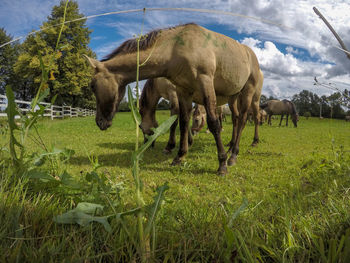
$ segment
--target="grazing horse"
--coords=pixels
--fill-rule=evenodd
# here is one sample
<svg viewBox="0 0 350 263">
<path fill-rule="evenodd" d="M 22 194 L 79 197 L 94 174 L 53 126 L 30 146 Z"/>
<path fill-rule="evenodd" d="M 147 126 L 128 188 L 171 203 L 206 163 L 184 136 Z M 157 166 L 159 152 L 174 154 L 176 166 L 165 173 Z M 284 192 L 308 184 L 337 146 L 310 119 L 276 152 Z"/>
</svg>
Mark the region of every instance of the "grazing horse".
<svg viewBox="0 0 350 263">
<path fill-rule="evenodd" d="M 188 126 L 193 102 L 204 105 L 207 113 L 207 121 L 210 131 L 213 135 L 216 142 L 219 163 L 218 174 L 223 175 L 227 173 L 227 156 L 220 135 L 221 130 L 219 120 L 216 114 L 216 106 L 228 103 L 233 106 L 240 92 L 241 95 L 241 113 L 238 119 L 237 131 L 228 164 L 232 164 L 238 153 L 241 134 L 246 122 L 248 108 L 253 102 L 258 112 L 259 102 L 254 95 L 257 89 L 261 89 L 263 82 L 263 76 L 256 56 L 250 48 L 224 35 L 209 30 L 195 24 L 186 24 L 175 27 L 152 31 L 138 41 L 137 39 L 131 39 L 126 41 L 104 59 L 100 61 L 87 57 L 90 64 L 94 71 L 91 83 L 91 87 L 96 97 L 96 122 L 100 129 L 104 130 L 111 126 L 112 120 L 125 93 L 126 85 L 136 80 L 137 64 L 137 55 L 142 66 L 139 70 L 139 80 L 161 77 L 169 79 L 176 87 L 176 91 L 179 102 L 180 144 L 179 150 L 172 163 L 173 165 L 180 164 L 188 151 Z"/>
<path fill-rule="evenodd" d="M 274 115 L 281 115 L 279 126 L 281 126 L 282 120 L 284 115 L 286 115 L 286 126 L 288 126 L 288 116 L 291 115 L 291 118 L 295 128 L 296 126 L 297 128 L 297 123 L 299 119 L 299 117 L 294 104 L 291 101 L 287 100 L 281 100 L 283 101 L 275 100 L 269 100 L 264 104 L 260 106 L 261 108 L 265 110 L 269 117 L 268 120 L 268 124 L 272 126 L 271 120 L 271 116 Z"/>
<path fill-rule="evenodd" d="M 156 120 L 156 108 L 159 101 L 162 97 L 170 102 L 170 107 L 171 115 L 179 115 L 179 103 L 176 92 L 176 86 L 172 84 L 168 79 L 159 77 L 161 78 L 148 79 L 145 84 L 141 94 L 140 101 L 140 108 L 141 122 L 140 127 L 144 135 L 152 135 L 153 133 L 152 128 L 158 127 L 158 124 Z M 175 148 L 176 140 L 176 129 L 178 122 L 177 118 L 170 128 L 170 133 L 168 142 L 163 152 L 166 154 L 170 153 Z M 191 146 L 192 143 L 192 137 L 189 133 L 188 142 Z"/>
<path fill-rule="evenodd" d="M 259 124 L 262 125 L 267 119 L 267 114 L 265 110 L 261 109 L 259 111 Z M 248 113 L 248 118 L 249 122 L 252 122 L 253 117 L 253 113 L 252 108 L 249 108 Z"/>
<path fill-rule="evenodd" d="M 206 111 L 204 106 L 202 105 L 196 104 L 194 108 L 192 118 L 192 122 L 191 133 L 194 135 L 196 135 L 204 126 L 206 122 Z M 222 126 L 223 116 L 223 109 L 224 105 L 217 107 L 217 115 L 219 119 L 221 128 L 222 131 L 223 129 L 223 124 Z"/>
</svg>

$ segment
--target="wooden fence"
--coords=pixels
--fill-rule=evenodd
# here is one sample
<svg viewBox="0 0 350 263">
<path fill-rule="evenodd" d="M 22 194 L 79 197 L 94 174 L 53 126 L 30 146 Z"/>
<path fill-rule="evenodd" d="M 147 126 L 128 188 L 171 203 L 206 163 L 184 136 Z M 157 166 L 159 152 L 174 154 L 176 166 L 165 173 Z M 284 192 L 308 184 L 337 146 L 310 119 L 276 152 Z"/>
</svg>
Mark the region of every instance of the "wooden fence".
<svg viewBox="0 0 350 263">
<path fill-rule="evenodd" d="M 84 116 L 90 116 L 95 115 L 95 111 L 94 110 L 78 108 L 74 108 L 70 106 L 62 106 L 52 105 L 48 103 L 43 102 L 39 104 L 46 106 L 46 111 L 45 109 L 44 115 L 45 117 L 49 117 L 53 120 L 55 118 L 73 117 Z M 31 106 L 31 102 L 19 100 L 15 100 L 15 101 L 22 113 L 29 111 Z M 7 105 L 7 97 L 4 95 L 0 95 L 0 117 L 4 117 L 8 115 L 3 111 L 6 109 Z"/>
</svg>

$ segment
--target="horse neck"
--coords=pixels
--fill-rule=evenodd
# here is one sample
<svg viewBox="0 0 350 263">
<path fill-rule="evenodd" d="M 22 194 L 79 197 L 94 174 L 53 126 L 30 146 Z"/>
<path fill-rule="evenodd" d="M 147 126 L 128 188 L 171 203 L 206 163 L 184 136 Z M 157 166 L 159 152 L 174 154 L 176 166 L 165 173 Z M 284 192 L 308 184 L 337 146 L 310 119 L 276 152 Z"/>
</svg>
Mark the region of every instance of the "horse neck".
<svg viewBox="0 0 350 263">
<path fill-rule="evenodd" d="M 167 61 L 166 56 L 162 56 L 159 51 L 157 47 L 153 48 L 152 47 L 146 50 L 139 51 L 139 65 L 146 61 L 146 63 L 139 67 L 139 74 L 138 79 L 141 80 L 159 77 L 166 76 L 166 67 Z M 125 85 L 132 82 L 136 81 L 137 69 L 137 52 L 131 52 L 133 53 L 121 54 L 117 55 L 113 58 L 105 62 L 104 63 L 108 70 L 113 73 L 117 75 L 119 82 Z"/>
</svg>

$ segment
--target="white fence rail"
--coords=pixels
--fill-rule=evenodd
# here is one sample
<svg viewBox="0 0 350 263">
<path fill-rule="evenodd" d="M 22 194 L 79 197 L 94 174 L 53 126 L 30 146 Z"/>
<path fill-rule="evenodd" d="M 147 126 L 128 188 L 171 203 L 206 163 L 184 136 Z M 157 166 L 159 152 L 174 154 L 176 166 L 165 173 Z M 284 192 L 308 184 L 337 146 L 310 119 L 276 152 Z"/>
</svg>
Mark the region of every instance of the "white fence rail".
<svg viewBox="0 0 350 263">
<path fill-rule="evenodd" d="M 48 103 L 43 102 L 39 103 L 47 107 L 44 113 L 44 116 L 49 117 L 53 120 L 55 118 L 73 117 L 84 116 L 90 116 L 95 115 L 95 111 L 94 110 L 78 108 L 74 108 L 70 106 L 62 106 L 52 105 L 49 103 Z M 5 117 L 8 115 L 4 112 L 7 106 L 7 97 L 4 95 L 0 95 L 0 117 Z M 19 110 L 23 111 L 21 112 L 26 112 L 30 110 L 30 108 L 31 102 L 19 100 L 15 100 L 15 101 L 18 106 Z"/>
</svg>

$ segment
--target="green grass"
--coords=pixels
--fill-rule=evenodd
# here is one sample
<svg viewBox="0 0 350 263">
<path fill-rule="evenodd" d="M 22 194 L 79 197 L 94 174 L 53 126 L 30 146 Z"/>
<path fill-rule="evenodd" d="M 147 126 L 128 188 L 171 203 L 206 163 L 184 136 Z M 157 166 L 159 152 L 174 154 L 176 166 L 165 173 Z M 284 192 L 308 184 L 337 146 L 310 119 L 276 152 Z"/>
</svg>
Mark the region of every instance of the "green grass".
<svg viewBox="0 0 350 263">
<path fill-rule="evenodd" d="M 213 136 L 202 131 L 196 136 L 183 165 L 176 167 L 170 166 L 178 148 L 170 155 L 161 154 L 169 135 L 163 135 L 157 140 L 154 148 L 147 151 L 141 163 L 141 177 L 143 181 L 146 203 L 151 200 L 157 186 L 169 182 L 170 189 L 166 192 L 166 201 L 160 213 L 157 223 L 157 240 L 155 262 L 221 262 L 233 260 L 240 262 L 347 262 L 350 245 L 350 212 L 349 192 L 350 188 L 350 124 L 344 121 L 312 118 L 308 120 L 301 118 L 297 127 L 278 127 L 279 121 L 275 120 L 272 126 L 263 125 L 260 129 L 260 144 L 254 148 L 250 147 L 253 137 L 253 124 L 247 124 L 242 137 L 237 165 L 229 168 L 229 173 L 223 177 L 216 176 L 218 165 L 216 148 Z M 35 194 L 28 194 L 23 182 L 10 186 L 4 178 L 1 183 L 0 196 L 0 261 L 37 262 L 130 261 L 134 252 L 130 240 L 121 232 L 119 223 L 112 219 L 113 234 L 107 234 L 100 225 L 93 224 L 88 227 L 54 224 L 52 217 L 74 207 L 74 202 L 43 190 Z M 131 153 L 134 149 L 134 124 L 129 113 L 117 113 L 111 128 L 106 131 L 100 131 L 91 117 L 60 120 L 44 120 L 39 123 L 38 129 L 46 144 L 60 148 L 68 148 L 76 151 L 68 163 L 61 166 L 77 178 L 92 170 L 89 156 L 95 155 L 102 166 L 101 170 L 115 183 L 122 183 L 121 199 L 125 202 L 120 208 L 134 208 L 133 200 L 134 184 L 131 172 Z M 223 142 L 228 143 L 231 136 L 231 123 L 224 123 Z M 247 198 L 248 206 L 233 219 L 231 227 L 227 228 L 228 221 Z M 169 116 L 168 112 L 160 111 L 157 116 L 160 122 Z M 40 150 L 34 142 L 28 142 L 28 149 L 34 152 Z M 129 217 L 131 233 L 135 231 L 135 218 Z M 3 137 L 0 145 L 7 143 Z M 3 168 L 3 175 L 8 172 Z"/>
</svg>

